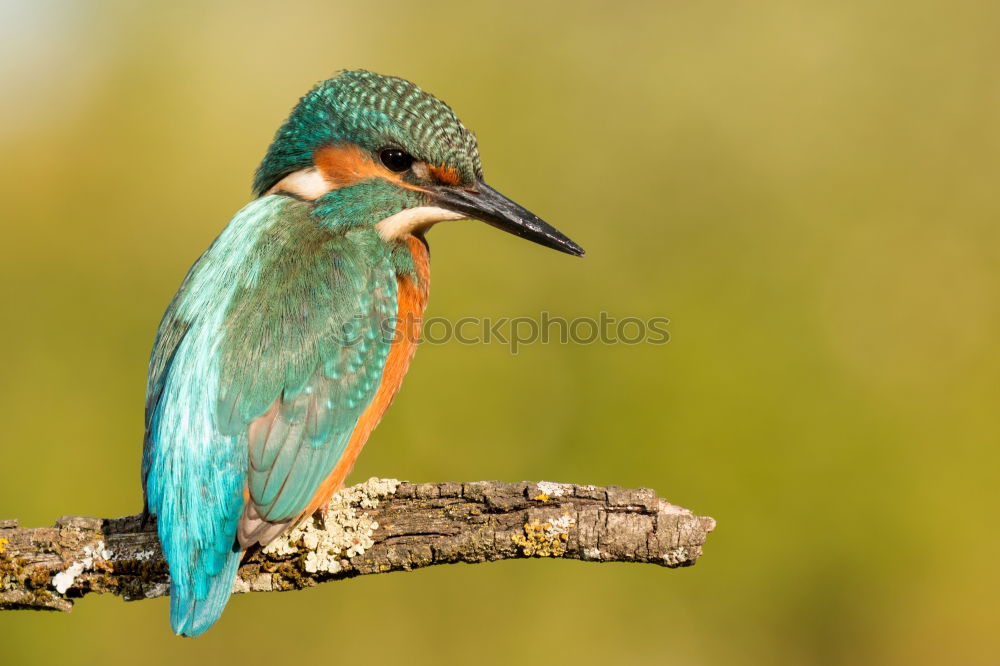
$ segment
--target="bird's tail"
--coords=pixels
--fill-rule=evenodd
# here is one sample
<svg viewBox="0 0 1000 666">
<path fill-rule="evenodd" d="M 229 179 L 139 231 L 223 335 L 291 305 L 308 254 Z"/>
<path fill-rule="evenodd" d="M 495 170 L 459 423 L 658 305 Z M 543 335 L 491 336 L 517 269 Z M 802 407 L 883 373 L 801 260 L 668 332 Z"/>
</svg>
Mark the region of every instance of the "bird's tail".
<svg viewBox="0 0 1000 666">
<path fill-rule="evenodd" d="M 211 575 L 201 574 L 194 585 L 181 585 L 172 579 L 170 594 L 170 620 L 173 631 L 179 635 L 189 637 L 199 636 L 209 629 L 220 617 L 230 597 L 243 552 L 237 548 L 226 553 L 219 569 Z"/>
</svg>

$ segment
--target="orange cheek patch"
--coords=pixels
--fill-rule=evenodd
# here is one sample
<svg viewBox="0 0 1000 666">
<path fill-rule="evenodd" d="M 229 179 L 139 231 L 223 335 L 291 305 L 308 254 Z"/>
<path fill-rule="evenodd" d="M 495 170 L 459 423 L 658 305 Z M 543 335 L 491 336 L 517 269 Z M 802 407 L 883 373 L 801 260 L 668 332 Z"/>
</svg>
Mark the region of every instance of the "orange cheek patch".
<svg viewBox="0 0 1000 666">
<path fill-rule="evenodd" d="M 428 169 L 431 175 L 440 182 L 449 185 L 457 185 L 461 183 L 461 177 L 456 169 L 443 165 L 438 166 L 429 166 Z"/>
<path fill-rule="evenodd" d="M 377 164 L 363 151 L 358 146 L 344 145 L 336 145 L 323 148 L 315 153 L 313 158 L 315 166 L 334 189 L 338 189 L 350 186 L 369 179 L 387 177 L 386 169 Z"/>
<path fill-rule="evenodd" d="M 402 188 L 420 191 L 420 189 L 403 181 L 399 174 L 393 173 L 374 161 L 369 154 L 356 145 L 343 144 L 325 147 L 314 153 L 313 160 L 316 167 L 333 190 L 351 186 L 364 181 L 379 178 L 389 181 Z"/>
</svg>

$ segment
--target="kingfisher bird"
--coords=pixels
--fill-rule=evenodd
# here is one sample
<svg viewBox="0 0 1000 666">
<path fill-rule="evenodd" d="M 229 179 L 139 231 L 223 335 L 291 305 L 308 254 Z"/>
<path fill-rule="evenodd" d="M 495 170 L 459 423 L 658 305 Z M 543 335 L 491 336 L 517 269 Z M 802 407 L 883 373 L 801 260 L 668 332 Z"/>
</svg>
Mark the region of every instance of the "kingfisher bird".
<svg viewBox="0 0 1000 666">
<path fill-rule="evenodd" d="M 559 231 L 485 183 L 476 139 L 446 104 L 405 79 L 357 70 L 340 72 L 303 95 L 277 133 L 255 175 L 252 201 L 240 210 L 190 269 L 164 314 L 155 339 L 148 371 L 142 477 L 145 516 L 154 515 L 170 574 L 170 622 L 175 634 L 200 636 L 220 617 L 231 593 L 240 561 L 247 548 L 266 546 L 288 528 L 326 506 L 351 469 L 363 445 L 396 394 L 415 350 L 429 289 L 429 254 L 425 233 L 435 222 L 472 218 L 550 248 L 581 257 L 583 249 Z"/>
</svg>

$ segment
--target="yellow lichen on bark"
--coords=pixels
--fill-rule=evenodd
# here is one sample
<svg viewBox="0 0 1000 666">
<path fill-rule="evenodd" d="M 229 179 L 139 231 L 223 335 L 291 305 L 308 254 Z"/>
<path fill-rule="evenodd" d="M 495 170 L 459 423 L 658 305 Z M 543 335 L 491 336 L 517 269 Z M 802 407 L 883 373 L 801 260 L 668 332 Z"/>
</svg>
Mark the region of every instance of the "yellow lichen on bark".
<svg viewBox="0 0 1000 666">
<path fill-rule="evenodd" d="M 514 543 L 521 547 L 524 554 L 528 556 L 549 557 L 557 557 L 562 555 L 566 552 L 569 529 L 576 525 L 576 521 L 566 513 L 562 517 L 542 523 L 537 520 L 523 524 L 524 535 L 516 534 L 511 537 Z"/>
</svg>

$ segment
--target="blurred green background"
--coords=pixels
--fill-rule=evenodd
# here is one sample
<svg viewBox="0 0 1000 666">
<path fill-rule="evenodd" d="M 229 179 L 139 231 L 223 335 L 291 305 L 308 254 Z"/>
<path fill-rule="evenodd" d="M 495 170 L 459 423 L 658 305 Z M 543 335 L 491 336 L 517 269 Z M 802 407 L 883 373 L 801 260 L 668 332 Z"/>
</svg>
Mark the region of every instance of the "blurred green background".
<svg viewBox="0 0 1000 666">
<path fill-rule="evenodd" d="M 994 664 L 1000 659 L 998 472 L 1000 216 L 997 188 L 1000 147 L 1000 4 L 980 1 L 551 3 L 99 2 L 3 0 L 0 11 L 0 180 L 4 205 L 0 263 L 2 449 L 0 515 L 44 526 L 62 514 L 114 516 L 137 512 L 145 365 L 159 317 L 188 267 L 248 197 L 250 175 L 289 108 L 313 83 L 347 66 L 406 76 L 446 100 L 478 135 L 489 181 L 559 227 L 589 250 L 585 260 L 571 259 L 471 222 L 434 229 L 431 316 L 611 316 L 670 317 L 668 345 L 532 345 L 512 357 L 504 345 L 424 345 L 398 399 L 362 456 L 352 480 L 378 475 L 415 480 L 539 479 L 652 487 L 674 502 L 719 519 L 702 560 L 690 570 L 545 561 L 450 567 L 358 579 L 301 592 L 236 596 L 218 625 L 200 640 L 178 640 L 168 631 L 166 598 L 128 605 L 115 598 L 86 598 L 72 614 L 0 613 L 4 663 L 135 663 L 229 663 L 309 663 Z"/>
</svg>

